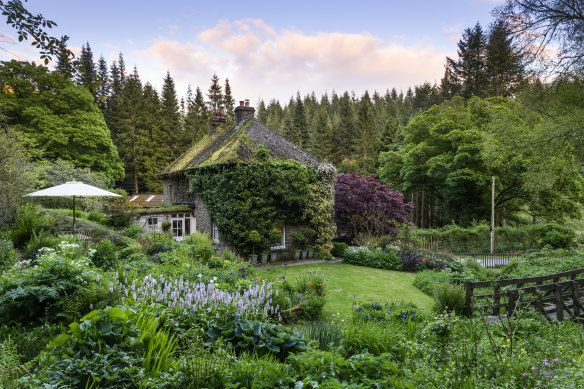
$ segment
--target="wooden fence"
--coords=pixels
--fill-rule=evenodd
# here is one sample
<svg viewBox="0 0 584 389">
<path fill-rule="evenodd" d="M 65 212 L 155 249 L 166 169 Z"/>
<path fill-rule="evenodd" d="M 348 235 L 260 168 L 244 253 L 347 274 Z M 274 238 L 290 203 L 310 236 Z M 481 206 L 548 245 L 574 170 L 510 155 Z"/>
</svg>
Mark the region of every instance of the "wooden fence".
<svg viewBox="0 0 584 389">
<path fill-rule="evenodd" d="M 544 276 L 492 281 L 470 282 L 466 284 L 465 316 L 470 317 L 476 311 L 481 311 L 485 314 L 489 313 L 496 317 L 503 314 L 512 315 L 519 306 L 532 306 L 551 320 L 561 321 L 568 317 L 573 317 L 578 320 L 582 320 L 584 312 L 583 304 L 584 286 L 584 278 L 578 278 L 584 275 L 584 268 Z M 476 289 L 492 288 L 492 292 L 475 295 Z"/>
<path fill-rule="evenodd" d="M 83 245 L 85 247 L 97 242 L 104 238 L 108 235 L 107 231 L 91 229 L 92 230 L 77 230 L 73 233 L 72 231 L 68 231 L 60 232 L 59 235 L 72 235 L 76 237 Z"/>
</svg>

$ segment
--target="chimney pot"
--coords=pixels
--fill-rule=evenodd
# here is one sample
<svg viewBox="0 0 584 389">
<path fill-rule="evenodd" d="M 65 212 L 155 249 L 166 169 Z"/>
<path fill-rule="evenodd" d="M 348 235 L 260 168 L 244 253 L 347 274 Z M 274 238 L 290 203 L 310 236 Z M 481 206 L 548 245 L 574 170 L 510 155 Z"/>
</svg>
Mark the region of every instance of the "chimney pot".
<svg viewBox="0 0 584 389">
<path fill-rule="evenodd" d="M 246 99 L 245 102 L 245 106 L 248 107 L 249 107 L 249 99 Z"/>
<path fill-rule="evenodd" d="M 243 107 L 244 105 L 244 101 L 240 101 L 239 103 L 241 104 L 239 105 Z"/>
</svg>

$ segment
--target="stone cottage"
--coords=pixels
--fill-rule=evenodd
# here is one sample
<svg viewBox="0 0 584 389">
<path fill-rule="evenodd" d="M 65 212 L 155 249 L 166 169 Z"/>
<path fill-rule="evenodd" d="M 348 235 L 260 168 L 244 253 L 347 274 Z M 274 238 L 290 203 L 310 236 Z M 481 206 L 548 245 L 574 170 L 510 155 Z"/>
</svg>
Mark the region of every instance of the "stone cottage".
<svg viewBox="0 0 584 389">
<path fill-rule="evenodd" d="M 191 207 L 194 221 L 192 230 L 208 233 L 218 246 L 225 246 L 221 239 L 219 232 L 201 198 L 192 188 L 186 176 L 187 172 L 198 167 L 212 164 L 231 163 L 238 160 L 241 156 L 241 143 L 244 138 L 257 145 L 261 144 L 268 150 L 271 158 L 296 161 L 302 164 L 316 166 L 320 165 L 319 160 L 269 127 L 254 118 L 255 109 L 249 106 L 249 101 L 240 101 L 240 105 L 235 108 L 235 127 L 228 129 L 222 129 L 226 119 L 217 113 L 210 121 L 210 133 L 168 166 L 161 174 L 163 181 L 164 204 L 185 204 Z M 293 226 L 283 225 L 275 227 L 282 232 L 281 243 L 272 246 L 272 250 L 285 250 L 291 248 L 291 234 L 301 226 Z"/>
</svg>

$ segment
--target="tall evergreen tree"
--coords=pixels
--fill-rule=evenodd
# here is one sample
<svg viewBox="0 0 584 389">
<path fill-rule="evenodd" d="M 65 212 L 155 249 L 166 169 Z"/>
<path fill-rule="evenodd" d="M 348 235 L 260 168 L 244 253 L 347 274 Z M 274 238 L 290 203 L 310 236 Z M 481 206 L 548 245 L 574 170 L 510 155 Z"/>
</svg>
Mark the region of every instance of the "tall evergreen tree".
<svg viewBox="0 0 584 389">
<path fill-rule="evenodd" d="M 97 82 L 97 72 L 95 63 L 93 58 L 93 54 L 88 41 L 82 48 L 79 60 L 79 66 L 77 75 L 76 79 L 78 84 L 87 88 L 91 92 L 94 97 L 96 96 Z"/>
<path fill-rule="evenodd" d="M 169 72 L 168 71 L 164 79 L 161 94 L 161 111 L 162 129 L 166 136 L 166 143 L 171 151 L 171 160 L 175 159 L 185 150 L 184 146 L 180 144 L 181 135 L 180 130 L 180 120 L 179 105 L 174 82 Z"/>
<path fill-rule="evenodd" d="M 234 111 L 235 101 L 232 95 L 230 84 L 228 78 L 226 78 L 225 83 L 224 89 L 223 104 L 222 104 L 225 110 L 225 116 L 227 120 L 227 126 L 230 127 L 234 124 L 235 120 L 235 116 Z"/>
<path fill-rule="evenodd" d="M 194 105 L 196 113 L 196 141 L 200 140 L 204 136 L 208 134 L 209 128 L 208 122 L 210 117 L 210 113 L 204 100 L 203 94 L 200 88 L 197 86 L 194 99 Z"/>
<path fill-rule="evenodd" d="M 104 57 L 100 56 L 98 63 L 97 74 L 97 80 L 96 101 L 102 113 L 105 113 L 107 99 L 110 94 L 110 82 L 108 74 L 108 69 L 106 61 Z"/>
<path fill-rule="evenodd" d="M 292 121 L 293 141 L 298 144 L 301 148 L 306 146 L 308 141 L 308 128 L 304 109 L 304 105 L 300 97 L 300 95 L 298 92 L 294 106 L 294 112 L 292 117 Z"/>
<path fill-rule="evenodd" d="M 387 151 L 391 150 L 392 146 L 394 143 L 395 137 L 399 128 L 399 120 L 396 118 L 387 118 L 385 125 L 380 137 L 379 146 L 380 151 Z"/>
<path fill-rule="evenodd" d="M 358 146 L 359 156 L 362 162 L 362 169 L 367 172 L 372 172 L 375 166 L 377 158 L 377 139 L 375 127 L 374 109 L 368 92 L 366 91 L 358 105 L 357 121 L 359 138 Z"/>
<path fill-rule="evenodd" d="M 313 118 L 312 128 L 311 151 L 314 156 L 321 160 L 327 160 L 331 158 L 333 146 L 332 125 L 325 105 L 321 105 Z"/>
<path fill-rule="evenodd" d="M 295 142 L 296 136 L 294 129 L 293 123 L 293 119 L 295 108 L 295 103 L 293 98 L 291 97 L 288 104 L 285 108 L 283 114 L 283 134 L 289 141 Z"/>
<path fill-rule="evenodd" d="M 486 52 L 487 38 L 481 26 L 478 22 L 473 29 L 467 28 L 463 33 L 462 39 L 458 42 L 458 59 L 454 60 L 447 57 L 447 68 L 445 74 L 445 79 L 444 84 L 453 83 L 458 85 L 461 90 L 460 94 L 466 98 L 473 96 L 485 96 L 488 83 L 486 69 Z"/>
<path fill-rule="evenodd" d="M 67 78 L 71 80 L 75 71 L 70 51 L 67 48 L 67 42 L 69 38 L 68 36 L 62 36 L 57 47 L 56 59 L 57 61 L 55 69 Z"/>
<path fill-rule="evenodd" d="M 223 103 L 224 99 L 222 90 L 218 76 L 214 74 L 211 80 L 211 84 L 208 90 L 208 94 L 207 95 L 209 100 L 208 104 L 211 111 L 214 112 L 218 112 L 223 107 Z"/>
<path fill-rule="evenodd" d="M 265 105 L 264 101 L 260 99 L 259 104 L 258 102 L 257 118 L 260 122 L 265 123 L 267 122 L 268 113 Z"/>
<path fill-rule="evenodd" d="M 280 133 L 284 132 L 283 131 L 283 109 L 278 100 L 272 99 L 269 104 L 267 108 L 267 112 L 266 124 L 271 128 L 275 130 Z M 259 113 L 258 116 L 259 119 Z"/>
<path fill-rule="evenodd" d="M 500 19 L 491 26 L 488 42 L 486 48 L 486 68 L 488 81 L 489 85 L 487 93 L 488 96 L 498 96 L 509 97 L 515 94 L 520 88 L 524 82 L 525 69 L 524 64 L 524 56 L 517 47 L 513 43 L 513 36 L 508 25 Z"/>
<path fill-rule="evenodd" d="M 131 184 L 131 190 L 135 193 L 140 193 L 139 176 L 140 169 L 139 160 L 142 150 L 143 152 L 142 143 L 145 138 L 144 130 L 140 125 L 140 120 L 142 113 L 142 86 L 136 69 L 134 69 L 134 73 L 129 77 L 123 87 L 121 94 L 120 117 L 117 138 L 117 144 L 120 157 L 124 164 L 126 175 L 125 181 Z"/>
<path fill-rule="evenodd" d="M 339 104 L 338 121 L 335 121 L 335 125 L 333 131 L 334 146 L 333 150 L 335 157 L 335 162 L 338 163 L 351 155 L 355 134 L 355 113 L 348 92 L 345 92 L 339 100 Z"/>
<path fill-rule="evenodd" d="M 162 131 L 162 126 L 160 100 L 156 91 L 151 84 L 147 83 L 143 88 L 140 121 L 140 127 L 144 129 L 144 136 L 141 143 L 142 148 L 138 160 L 139 171 L 138 176 L 139 180 L 145 185 L 148 191 L 162 193 L 162 181 L 158 175 L 171 161 L 171 150 L 165 140 L 165 135 Z"/>
<path fill-rule="evenodd" d="M 117 146 L 117 136 L 119 132 L 120 108 L 122 96 L 121 95 L 124 84 L 123 75 L 126 76 L 122 73 L 119 64 L 123 65 L 123 62 L 113 62 L 110 68 L 110 93 L 106 100 L 106 108 L 104 115 L 107 125 L 110 130 L 113 141 Z"/>
</svg>

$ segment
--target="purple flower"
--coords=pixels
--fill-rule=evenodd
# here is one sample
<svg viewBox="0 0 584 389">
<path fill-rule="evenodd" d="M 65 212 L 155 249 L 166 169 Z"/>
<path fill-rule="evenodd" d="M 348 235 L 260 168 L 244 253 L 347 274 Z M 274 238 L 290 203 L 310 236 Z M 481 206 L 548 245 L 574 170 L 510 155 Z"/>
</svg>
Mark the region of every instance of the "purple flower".
<svg viewBox="0 0 584 389">
<path fill-rule="evenodd" d="M 285 278 L 285 275 L 284 275 L 279 278 L 283 279 Z"/>
<path fill-rule="evenodd" d="M 231 275 L 233 275 L 233 272 L 228 273 Z"/>
<path fill-rule="evenodd" d="M 553 378 L 554 376 L 554 374 L 551 370 L 549 373 L 548 371 L 548 375 Z"/>
<path fill-rule="evenodd" d="M 270 271 L 270 268 L 267 268 L 267 271 Z"/>
<path fill-rule="evenodd" d="M 248 264 L 248 267 L 251 267 L 251 264 Z"/>
<path fill-rule="evenodd" d="M 553 359 L 554 362 L 558 362 L 559 361 L 559 357 L 558 359 L 557 357 Z"/>
<path fill-rule="evenodd" d="M 536 371 L 538 369 L 534 366 L 530 369 L 532 369 L 532 371 Z"/>
<path fill-rule="evenodd" d="M 284 263 L 284 266 L 287 266 L 288 264 L 289 263 Z"/>
<path fill-rule="evenodd" d="M 521 376 L 525 376 L 524 377 L 529 375 L 527 374 L 529 373 L 525 372 L 521 374 L 523 375 Z"/>
<path fill-rule="evenodd" d="M 126 270 L 127 271 L 129 272 L 131 269 L 132 268 L 127 267 Z"/>
</svg>

